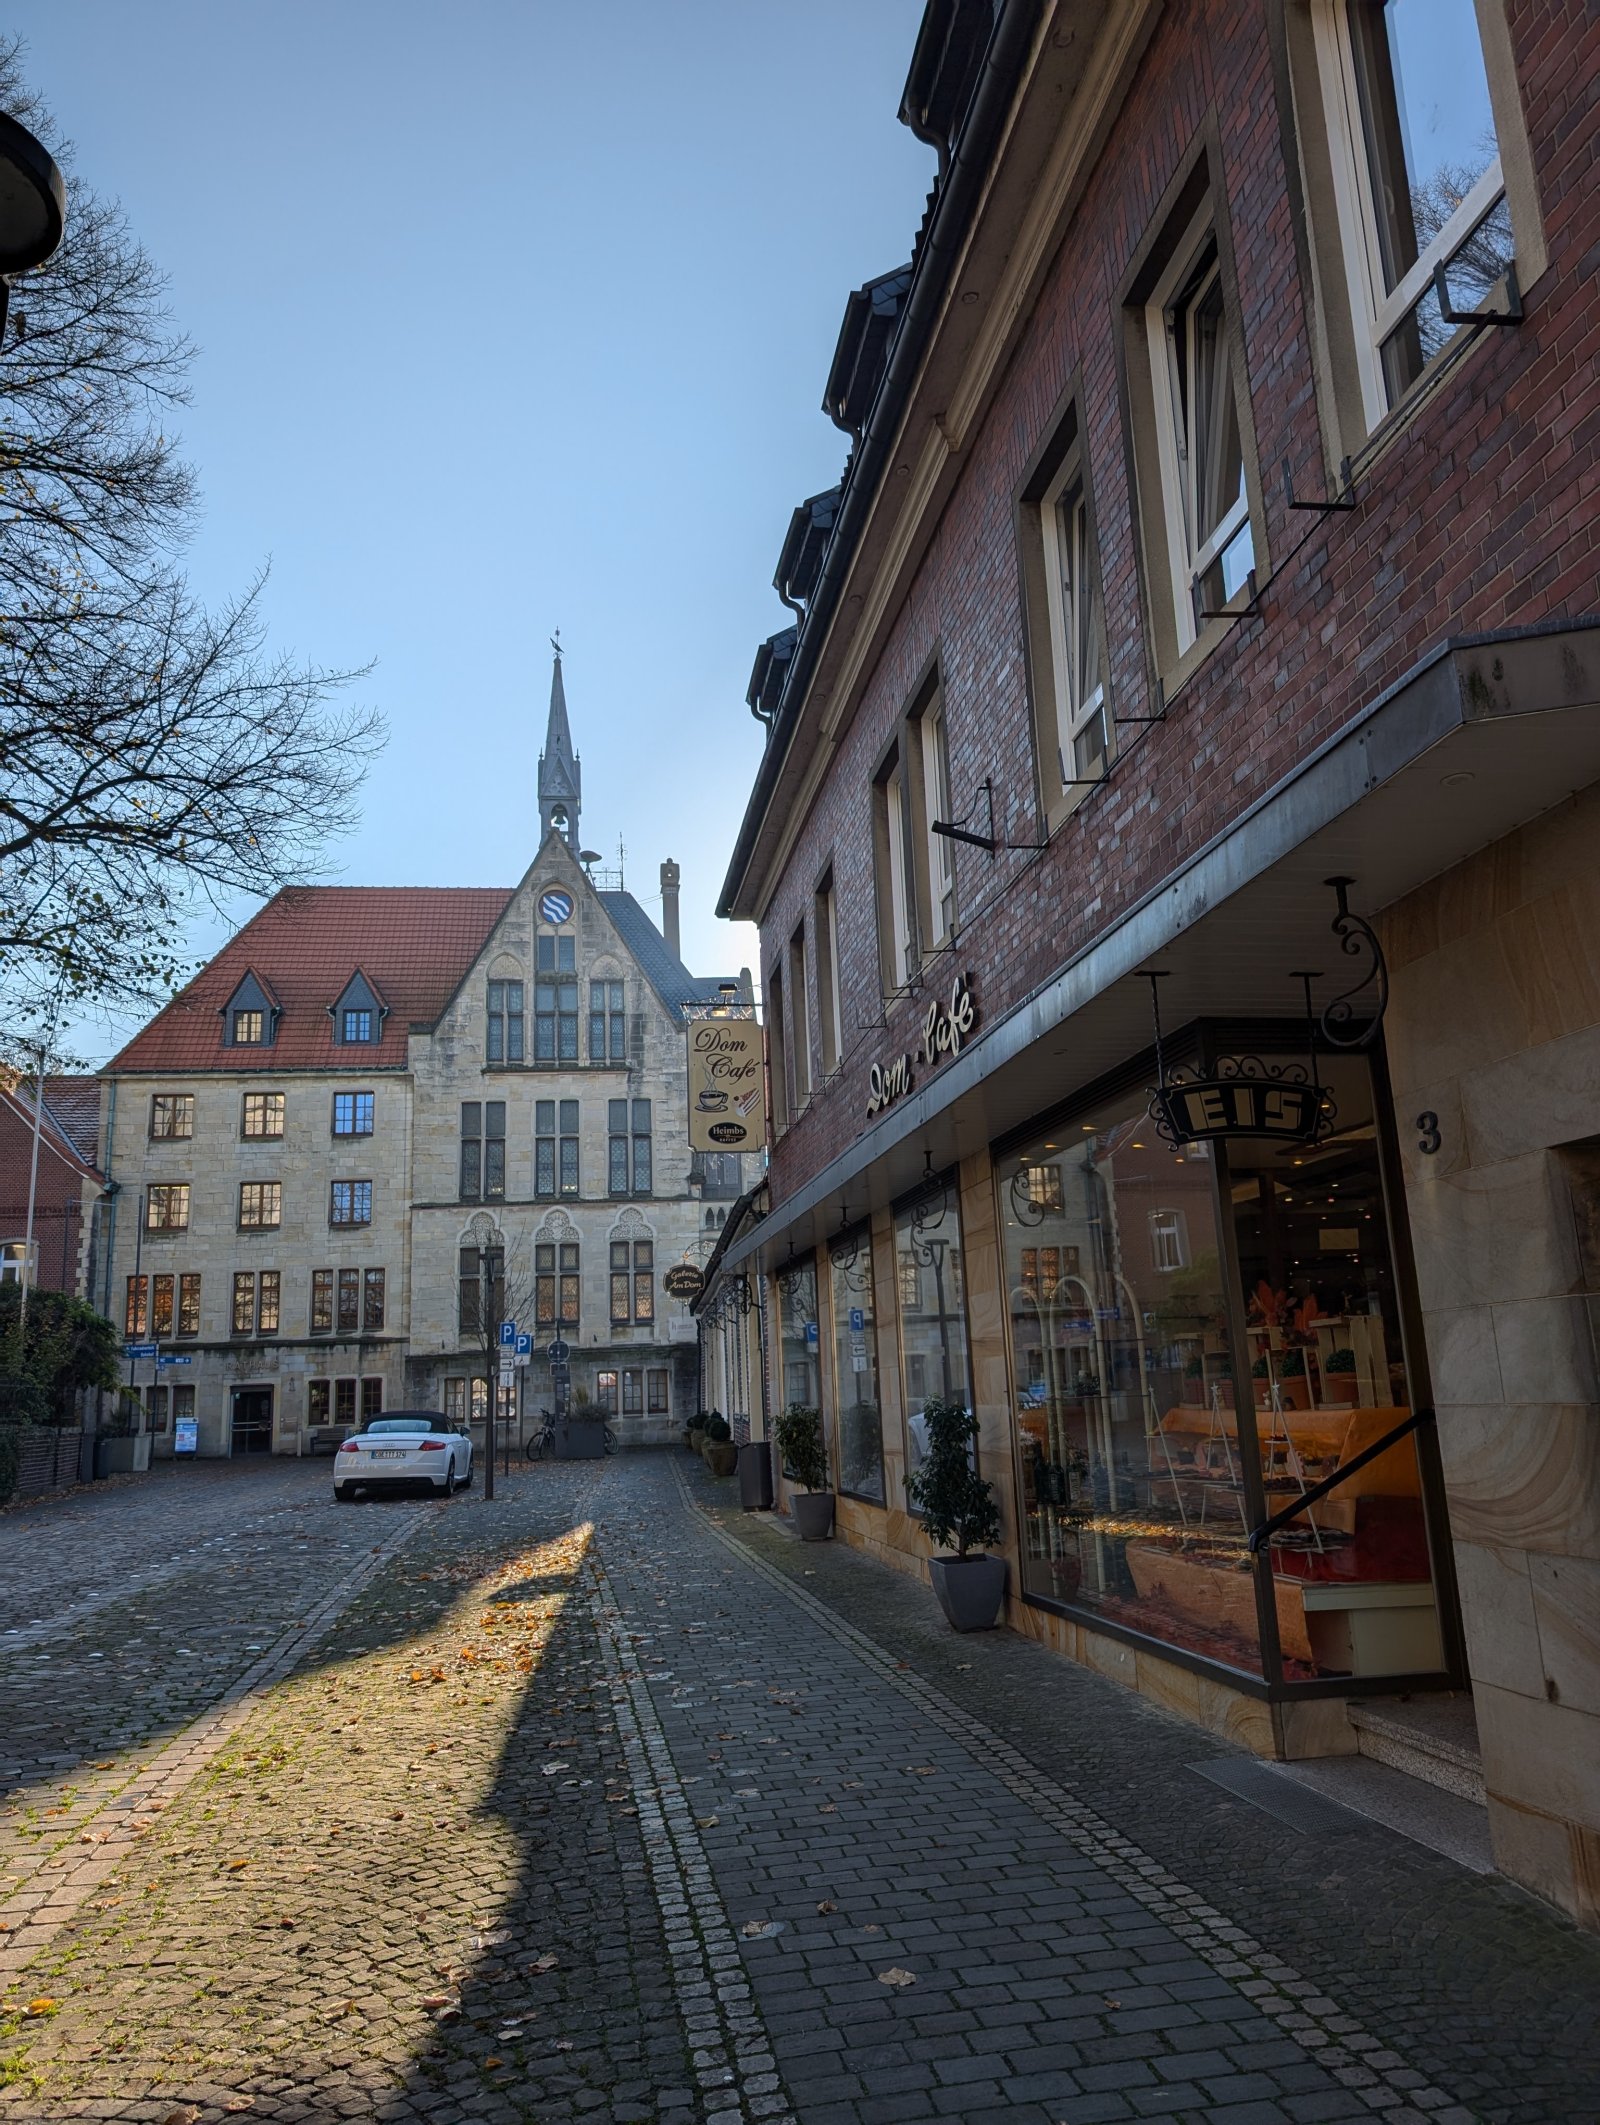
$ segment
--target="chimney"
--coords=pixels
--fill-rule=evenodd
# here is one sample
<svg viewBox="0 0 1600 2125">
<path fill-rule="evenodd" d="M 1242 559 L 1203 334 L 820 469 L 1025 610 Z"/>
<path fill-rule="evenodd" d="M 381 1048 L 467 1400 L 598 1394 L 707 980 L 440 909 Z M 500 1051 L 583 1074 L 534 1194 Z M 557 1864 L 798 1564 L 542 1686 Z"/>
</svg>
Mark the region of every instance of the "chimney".
<svg viewBox="0 0 1600 2125">
<path fill-rule="evenodd" d="M 681 957 L 679 909 L 680 867 L 673 859 L 667 859 L 661 863 L 660 876 L 662 907 L 662 930 L 667 944 L 675 957 Z"/>
</svg>

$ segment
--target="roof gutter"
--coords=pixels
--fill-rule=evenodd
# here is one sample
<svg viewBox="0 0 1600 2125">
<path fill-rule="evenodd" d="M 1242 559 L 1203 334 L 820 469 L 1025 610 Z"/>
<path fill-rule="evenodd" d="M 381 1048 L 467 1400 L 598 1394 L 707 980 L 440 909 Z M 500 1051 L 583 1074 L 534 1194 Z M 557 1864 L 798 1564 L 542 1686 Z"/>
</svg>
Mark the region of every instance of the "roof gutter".
<svg viewBox="0 0 1600 2125">
<path fill-rule="evenodd" d="M 939 192 L 898 331 L 852 468 L 819 579 L 798 641 L 717 906 L 717 916 L 727 918 L 741 889 L 798 722 L 800 709 L 897 431 L 1014 92 L 1018 71 L 1040 16 L 1042 0 L 1006 0 L 989 41 L 968 114 Z"/>
</svg>

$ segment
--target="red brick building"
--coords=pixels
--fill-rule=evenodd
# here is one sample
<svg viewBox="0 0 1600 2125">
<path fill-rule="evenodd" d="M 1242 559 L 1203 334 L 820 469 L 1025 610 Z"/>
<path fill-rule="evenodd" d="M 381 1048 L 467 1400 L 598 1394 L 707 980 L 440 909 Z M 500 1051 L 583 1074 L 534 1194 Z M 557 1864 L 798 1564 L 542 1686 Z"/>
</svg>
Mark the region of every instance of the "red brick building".
<svg viewBox="0 0 1600 2125">
<path fill-rule="evenodd" d="M 1499 1864 L 1592 1923 L 1600 1914 L 1600 1430 L 1589 1294 L 1600 1292 L 1600 896 L 1592 855 L 1600 825 L 1600 318 L 1594 292 L 1600 21 L 1578 0 L 1286 0 L 1286 4 L 932 0 L 914 52 L 900 117 L 937 148 L 940 172 L 909 262 L 851 295 L 824 405 L 852 441 L 841 488 L 796 510 L 774 580 L 795 621 L 760 651 L 749 701 L 770 735 L 725 887 L 722 912 L 760 922 L 774 1109 L 770 1216 L 726 1250 L 721 1271 L 763 1283 L 778 1396 L 823 1408 L 845 1537 L 917 1571 L 928 1548 L 905 1493 L 929 1393 L 969 1402 L 1004 1513 L 1010 1621 L 1206 1724 L 1288 1758 L 1367 1750 L 1484 1794 Z"/>
<path fill-rule="evenodd" d="M 100 1103 L 100 1083 L 93 1077 L 46 1075 L 39 1119 L 37 1177 L 34 1188 L 32 1286 L 86 1296 L 89 1270 L 88 1234 L 103 1184 L 97 1165 Z M 26 1079 L 0 1087 L 0 1279 L 20 1280 L 27 1253 L 28 1211 L 34 1145 L 36 1080 Z"/>
</svg>

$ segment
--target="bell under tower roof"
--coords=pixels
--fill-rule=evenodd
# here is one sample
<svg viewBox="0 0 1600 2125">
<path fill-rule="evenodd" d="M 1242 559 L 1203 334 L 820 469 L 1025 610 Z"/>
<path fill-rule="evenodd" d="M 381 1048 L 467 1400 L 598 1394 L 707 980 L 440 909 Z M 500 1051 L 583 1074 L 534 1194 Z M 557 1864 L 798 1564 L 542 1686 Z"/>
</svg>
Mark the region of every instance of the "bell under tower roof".
<svg viewBox="0 0 1600 2125">
<path fill-rule="evenodd" d="M 576 856 L 580 847 L 579 825 L 581 806 L 581 764 L 572 746 L 564 688 L 561 650 L 558 635 L 553 642 L 554 658 L 545 746 L 539 757 L 537 788 L 541 844 L 552 827 L 561 832 Z"/>
</svg>

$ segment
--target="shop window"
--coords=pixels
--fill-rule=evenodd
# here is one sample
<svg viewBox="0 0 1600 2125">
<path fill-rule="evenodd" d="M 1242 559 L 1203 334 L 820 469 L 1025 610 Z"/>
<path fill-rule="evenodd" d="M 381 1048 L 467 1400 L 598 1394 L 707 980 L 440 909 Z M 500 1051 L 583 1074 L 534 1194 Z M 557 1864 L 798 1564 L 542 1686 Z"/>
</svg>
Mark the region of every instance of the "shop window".
<svg viewBox="0 0 1600 2125">
<path fill-rule="evenodd" d="M 1323 1059 L 1318 1071 L 1337 1116 L 1320 1144 L 1247 1137 L 1175 1149 L 1150 1124 L 1144 1087 L 1070 1122 L 1059 1208 L 1037 1206 L 1026 1178 L 1042 1146 L 1001 1163 L 1001 1193 L 1023 1513 L 1024 1589 L 1244 1673 L 1263 1674 L 1260 1613 L 1272 1613 L 1285 1683 L 1437 1671 L 1442 1659 L 1417 1451 L 1408 1435 L 1250 1554 L 1249 1530 L 1405 1422 L 1409 1411 L 1371 1092 L 1363 1062 Z M 1239 1288 L 1229 1290 L 1223 1263 L 1239 1263 Z"/>
<path fill-rule="evenodd" d="M 626 1060 L 626 1023 L 624 1007 L 624 983 L 617 980 L 590 980 L 589 1058 L 592 1063 L 624 1064 Z"/>
<path fill-rule="evenodd" d="M 814 1261 L 808 1258 L 778 1271 L 777 1289 L 782 1405 L 822 1409 L 817 1273 Z"/>
<path fill-rule="evenodd" d="M 972 1407 L 971 1375 L 963 1293 L 961 1227 L 953 1187 L 947 1181 L 900 1210 L 895 1217 L 895 1244 L 900 1267 L 900 1324 L 907 1440 L 906 1475 L 914 1475 L 922 1465 L 927 1450 L 926 1403 L 932 1396 Z"/>
<path fill-rule="evenodd" d="M 149 1135 L 152 1141 L 191 1140 L 194 1132 L 195 1101 L 193 1095 L 153 1095 Z"/>
<path fill-rule="evenodd" d="M 1316 58 L 1364 424 L 1369 432 L 1403 399 L 1460 329 L 1445 323 L 1435 291 L 1435 269 L 1443 264 L 1453 306 L 1466 311 L 1498 303 L 1516 247 L 1478 10 L 1471 0 L 1318 0 L 1313 12 Z"/>
<path fill-rule="evenodd" d="M 487 985 L 486 1061 L 491 1064 L 521 1064 L 525 1058 L 524 1025 L 524 985 L 521 981 L 491 980 Z"/>
<path fill-rule="evenodd" d="M 881 1409 L 876 1350 L 874 1291 L 870 1231 L 861 1227 L 830 1252 L 829 1281 L 832 1320 L 839 1484 L 842 1490 L 882 1506 L 886 1499 L 882 1446 Z"/>
</svg>

